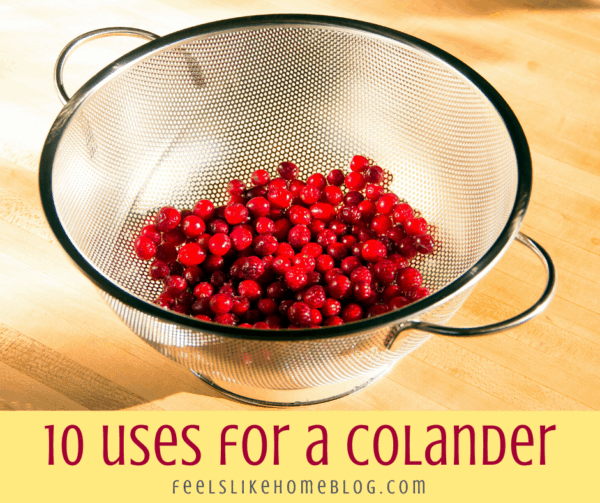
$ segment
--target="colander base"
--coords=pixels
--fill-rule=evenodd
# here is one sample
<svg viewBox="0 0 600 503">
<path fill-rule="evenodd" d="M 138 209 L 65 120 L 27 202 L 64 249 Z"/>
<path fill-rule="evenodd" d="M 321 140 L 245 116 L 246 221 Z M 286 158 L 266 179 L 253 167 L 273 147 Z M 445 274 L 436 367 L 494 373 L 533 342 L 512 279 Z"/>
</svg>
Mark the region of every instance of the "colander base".
<svg viewBox="0 0 600 503">
<path fill-rule="evenodd" d="M 370 385 L 389 372 L 393 365 L 389 365 L 382 370 L 378 370 L 360 377 L 336 384 L 312 388 L 292 390 L 278 390 L 258 388 L 222 381 L 214 381 L 192 370 L 192 372 L 203 381 L 228 397 L 238 401 L 258 406 L 277 407 L 289 407 L 313 405 L 335 400 L 360 391 Z"/>
</svg>

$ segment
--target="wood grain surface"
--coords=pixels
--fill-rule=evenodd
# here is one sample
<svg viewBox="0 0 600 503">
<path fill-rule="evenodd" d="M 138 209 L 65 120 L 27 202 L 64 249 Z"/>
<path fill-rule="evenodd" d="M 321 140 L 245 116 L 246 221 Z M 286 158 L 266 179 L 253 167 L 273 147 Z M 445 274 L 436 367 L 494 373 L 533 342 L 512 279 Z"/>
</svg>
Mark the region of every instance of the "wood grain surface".
<svg viewBox="0 0 600 503">
<path fill-rule="evenodd" d="M 164 35 L 196 24 L 245 15 L 289 12 L 334 15 L 378 23 L 419 37 L 450 52 L 482 74 L 502 95 L 517 114 L 530 143 L 534 166 L 533 194 L 522 231 L 541 243 L 553 257 L 558 271 L 558 290 L 550 307 L 541 316 L 513 330 L 486 337 L 462 339 L 436 336 L 397 364 L 387 376 L 358 394 L 308 409 L 323 410 L 600 410 L 600 2 L 586 1 L 497 0 L 472 2 L 335 0 L 271 2 L 264 1 L 118 0 L 79 3 L 65 0 L 20 2 L 0 0 L 0 410 L 221 410 L 253 408 L 222 396 L 182 367 L 156 352 L 129 330 L 103 301 L 99 292 L 68 259 L 50 231 L 40 205 L 37 182 L 39 157 L 45 136 L 61 107 L 54 91 L 52 77 L 54 62 L 64 44 L 83 32 L 107 26 L 132 26 Z M 534 302 L 543 290 L 543 267 L 522 247 L 516 244 L 477 287 L 450 324 L 458 326 L 485 324 L 512 316 Z M 105 65 L 141 43 L 137 40 L 121 38 L 96 40 L 73 55 L 66 70 L 67 89 L 72 92 Z"/>
</svg>

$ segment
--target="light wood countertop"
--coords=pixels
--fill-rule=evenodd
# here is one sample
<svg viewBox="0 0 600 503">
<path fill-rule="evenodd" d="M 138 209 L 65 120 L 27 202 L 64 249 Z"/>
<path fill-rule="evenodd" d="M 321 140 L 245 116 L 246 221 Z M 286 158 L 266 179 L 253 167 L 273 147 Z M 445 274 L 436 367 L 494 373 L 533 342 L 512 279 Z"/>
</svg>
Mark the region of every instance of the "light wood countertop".
<svg viewBox="0 0 600 503">
<path fill-rule="evenodd" d="M 94 7 L 66 0 L 24 3 L 0 0 L 0 410 L 77 410 L 94 409 L 161 410 L 206 410 L 253 409 L 219 395 L 184 368 L 153 350 L 126 327 L 101 298 L 99 291 L 67 258 L 48 227 L 39 202 L 37 175 L 39 158 L 44 138 L 61 107 L 53 89 L 53 64 L 64 45 L 80 33 L 108 26 L 132 26 L 163 35 L 194 25 L 244 15 L 290 12 L 333 15 L 364 20 L 397 29 L 441 47 L 477 70 L 498 90 L 515 112 L 526 133 L 533 155 L 534 181 L 532 197 L 522 230 L 546 248 L 557 265 L 558 289 L 552 304 L 541 316 L 513 330 L 481 338 L 449 338 L 436 336 L 400 362 L 381 380 L 357 394 L 308 409 L 323 410 L 600 410 L 600 3 L 589 1 L 557 2 L 548 10 L 537 0 L 458 3 L 346 0 L 269 2 L 213 1 L 104 1 Z M 477 287 L 450 324 L 460 326 L 485 324 L 512 316 L 534 302 L 542 290 L 544 271 L 536 258 L 516 243 Z M 70 59 L 65 76 L 70 93 L 108 63 L 142 42 L 120 38 L 89 43 Z"/>
</svg>

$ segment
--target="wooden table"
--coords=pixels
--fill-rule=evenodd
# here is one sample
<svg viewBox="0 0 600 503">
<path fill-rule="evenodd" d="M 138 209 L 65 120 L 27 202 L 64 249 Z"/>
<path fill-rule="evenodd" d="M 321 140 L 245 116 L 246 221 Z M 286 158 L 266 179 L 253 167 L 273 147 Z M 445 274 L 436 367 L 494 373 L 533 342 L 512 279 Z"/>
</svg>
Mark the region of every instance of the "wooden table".
<svg viewBox="0 0 600 503">
<path fill-rule="evenodd" d="M 272 2 L 212 1 L 208 2 L 107 0 L 95 9 L 69 0 L 24 3 L 0 0 L 0 409 L 76 410 L 80 409 L 195 410 L 252 408 L 221 396 L 182 367 L 150 348 L 127 328 L 105 304 L 98 291 L 65 256 L 46 223 L 39 201 L 37 182 L 38 161 L 44 138 L 61 107 L 53 89 L 52 74 L 55 59 L 65 43 L 83 32 L 106 26 L 133 26 L 161 34 L 228 17 L 281 12 L 299 12 L 350 17 L 381 24 L 416 36 L 443 48 L 471 66 L 491 82 L 513 108 L 531 144 L 534 166 L 534 189 L 522 230 L 545 246 L 556 262 L 559 282 L 556 297 L 545 314 L 516 329 L 493 336 L 467 339 L 436 337 L 399 362 L 387 376 L 361 393 L 311 409 L 330 410 L 600 410 L 600 53 L 600 2 L 564 1 L 546 10 L 540 0 L 472 2 L 470 7 L 463 2 L 335 0 Z M 543 270 L 532 255 L 515 245 L 480 284 L 450 324 L 459 326 L 483 324 L 506 318 L 529 306 L 541 294 Z M 89 43 L 70 59 L 65 78 L 71 92 L 105 65 L 141 42 L 120 38 Z"/>
</svg>

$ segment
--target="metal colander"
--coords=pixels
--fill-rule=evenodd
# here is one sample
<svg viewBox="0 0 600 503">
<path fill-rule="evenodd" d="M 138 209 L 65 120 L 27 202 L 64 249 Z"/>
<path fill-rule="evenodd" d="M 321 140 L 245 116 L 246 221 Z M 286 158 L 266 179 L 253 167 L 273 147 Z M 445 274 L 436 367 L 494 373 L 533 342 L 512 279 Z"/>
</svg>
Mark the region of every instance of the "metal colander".
<svg viewBox="0 0 600 503">
<path fill-rule="evenodd" d="M 56 73 L 57 87 L 65 105 L 48 135 L 40 165 L 40 189 L 46 216 L 63 247 L 87 275 L 103 290 L 106 300 L 132 330 L 163 353 L 186 366 L 214 386 L 257 403 L 308 403 L 340 396 L 368 384 L 435 333 L 466 335 L 489 333 L 519 324 L 545 309 L 554 289 L 554 271 L 547 253 L 518 232 L 531 191 L 531 163 L 525 136 L 508 106 L 487 82 L 459 61 L 435 47 L 395 31 L 355 21 L 317 16 L 263 16 L 230 20 L 192 28 L 161 38 L 140 30 L 116 28 L 91 32 L 72 41 L 59 56 Z M 258 331 L 218 325 L 171 313 L 152 304 L 163 286 L 149 278 L 146 263 L 137 259 L 132 244 L 142 227 L 150 223 L 160 206 L 191 208 L 200 198 L 226 203 L 225 184 L 234 177 L 246 181 L 258 167 L 275 175 L 278 163 L 285 160 L 298 164 L 301 177 L 347 167 L 353 154 L 366 155 L 390 172 L 386 185 L 416 208 L 429 222 L 438 245 L 433 255 L 417 259 L 425 282 L 433 295 L 401 310 L 342 326 L 308 330 Z M 516 236 L 544 260 L 550 276 L 543 296 L 531 309 L 505 322 L 471 329 L 456 329 L 443 326 L 460 307 L 475 284 L 502 255 Z M 110 33 L 156 38 L 102 70 L 69 99 L 62 84 L 62 68 L 70 52 L 81 43 Z"/>
</svg>

